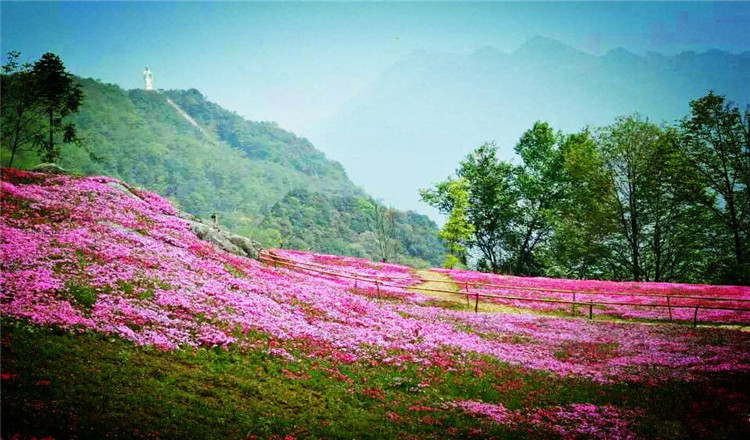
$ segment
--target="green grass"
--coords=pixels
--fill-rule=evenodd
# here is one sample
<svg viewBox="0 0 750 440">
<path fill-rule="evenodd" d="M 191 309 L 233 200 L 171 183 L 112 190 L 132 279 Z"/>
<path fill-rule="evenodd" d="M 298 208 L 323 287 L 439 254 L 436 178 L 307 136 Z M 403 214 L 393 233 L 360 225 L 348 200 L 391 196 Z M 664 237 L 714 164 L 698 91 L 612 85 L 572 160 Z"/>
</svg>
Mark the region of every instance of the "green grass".
<svg viewBox="0 0 750 440">
<path fill-rule="evenodd" d="M 626 383 L 605 386 L 585 379 L 562 379 L 478 357 L 469 357 L 466 362 L 453 364 L 457 371 L 448 372 L 442 367 L 425 367 L 411 362 L 400 366 L 364 363 L 337 363 L 331 358 L 307 358 L 299 351 L 305 344 L 286 347 L 299 360 L 292 362 L 269 355 L 267 337 L 251 337 L 257 348 L 189 349 L 168 352 L 137 346 L 128 341 L 89 332 L 77 333 L 40 327 L 4 318 L 2 326 L 2 438 L 52 436 L 56 438 L 267 438 L 290 435 L 296 438 L 527 438 L 541 435 L 527 430 L 509 431 L 504 427 L 450 408 L 449 403 L 461 398 L 502 404 L 512 410 L 586 402 L 643 408 L 648 415 L 640 429 L 647 438 L 700 438 L 708 431 L 715 438 L 734 438 L 746 428 L 741 419 L 750 397 L 750 375 L 715 375 L 710 382 L 670 383 L 660 386 Z M 721 397 L 722 390 L 731 390 L 734 398 Z M 423 405 L 436 411 L 420 410 Z"/>
<path fill-rule="evenodd" d="M 247 278 L 247 275 L 241 270 L 229 263 L 225 263 L 224 267 L 227 272 L 228 272 L 234 276 L 240 278 Z"/>
<path fill-rule="evenodd" d="M 74 283 L 68 283 L 66 287 L 68 291 L 73 297 L 75 300 L 75 304 L 85 311 L 90 311 L 97 299 L 98 293 L 93 287 L 86 285 Z"/>
</svg>

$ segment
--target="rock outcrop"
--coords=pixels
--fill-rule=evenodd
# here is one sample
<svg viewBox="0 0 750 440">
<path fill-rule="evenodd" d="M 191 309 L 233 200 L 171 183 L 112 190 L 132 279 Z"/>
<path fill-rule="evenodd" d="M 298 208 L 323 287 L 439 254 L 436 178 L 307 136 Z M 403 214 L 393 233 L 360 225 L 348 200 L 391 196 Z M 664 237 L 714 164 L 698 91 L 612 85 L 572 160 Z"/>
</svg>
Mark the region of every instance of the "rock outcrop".
<svg viewBox="0 0 750 440">
<path fill-rule="evenodd" d="M 190 225 L 191 229 L 200 239 L 214 243 L 222 249 L 235 254 L 252 258 L 257 259 L 259 254 L 262 250 L 262 246 L 257 242 L 246 237 L 240 236 L 221 229 L 215 228 L 205 223 L 194 215 L 180 212 L 179 217 L 186 221 Z"/>
<path fill-rule="evenodd" d="M 53 163 L 42 163 L 34 167 L 29 171 L 48 174 L 59 175 L 70 175 L 71 173 L 67 170 Z"/>
</svg>

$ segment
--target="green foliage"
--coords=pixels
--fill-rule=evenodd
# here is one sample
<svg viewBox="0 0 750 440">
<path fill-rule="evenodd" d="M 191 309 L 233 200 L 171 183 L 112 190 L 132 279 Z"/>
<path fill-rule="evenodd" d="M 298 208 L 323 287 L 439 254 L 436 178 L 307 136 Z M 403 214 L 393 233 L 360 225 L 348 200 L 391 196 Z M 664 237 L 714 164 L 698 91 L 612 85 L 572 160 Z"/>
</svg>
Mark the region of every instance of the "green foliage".
<svg viewBox="0 0 750 440">
<path fill-rule="evenodd" d="M 732 255 L 733 259 L 725 259 L 723 267 L 718 267 L 730 281 L 746 284 L 750 282 L 750 106 L 743 112 L 736 106 L 729 102 L 722 96 L 709 92 L 706 96 L 691 102 L 691 114 L 684 119 L 680 127 L 682 136 L 680 144 L 689 167 L 694 171 L 695 179 L 712 197 L 702 197 L 699 201 L 710 210 L 716 223 L 722 225 L 721 233 L 717 235 L 718 243 L 726 255 Z M 715 198 L 719 199 L 720 203 L 715 203 Z"/>
<path fill-rule="evenodd" d="M 608 273 L 607 263 L 610 252 L 604 242 L 614 233 L 616 227 L 613 195 L 609 173 L 605 167 L 603 158 L 594 139 L 587 130 L 579 133 L 566 136 L 561 147 L 562 163 L 560 171 L 560 193 L 556 203 L 558 216 L 555 222 L 547 257 L 548 263 L 546 274 L 565 277 L 590 278 L 606 278 Z"/>
<path fill-rule="evenodd" d="M 67 288 L 71 296 L 75 299 L 75 303 L 84 310 L 87 311 L 91 310 L 98 297 L 98 292 L 93 288 L 87 285 L 75 284 L 69 284 Z"/>
<path fill-rule="evenodd" d="M 474 225 L 469 222 L 467 212 L 470 207 L 469 203 L 468 184 L 466 180 L 461 178 L 456 180 L 450 179 L 437 185 L 435 189 L 429 189 L 420 191 L 423 200 L 429 204 L 437 207 L 448 214 L 448 219 L 439 233 L 440 238 L 444 240 L 448 253 L 442 267 L 453 267 L 466 264 L 467 248 L 470 244 L 475 230 Z"/>
<path fill-rule="evenodd" d="M 259 228 L 262 232 L 254 235 L 272 237 L 266 245 L 364 257 L 374 260 L 384 259 L 377 234 L 377 212 L 389 212 L 393 221 L 388 227 L 388 233 L 393 235 L 389 242 L 398 244 L 398 252 L 388 261 L 397 261 L 419 267 L 429 264 L 438 266 L 442 257 L 441 245 L 434 223 L 425 216 L 412 212 L 401 212 L 387 209 L 374 200 L 361 197 L 347 196 L 334 197 L 301 189 L 290 192 L 267 212 Z M 271 231 L 279 231 L 277 236 Z"/>
<path fill-rule="evenodd" d="M 513 184 L 513 165 L 497 160 L 497 147 L 493 144 L 484 144 L 462 161 L 456 175 L 467 182 L 469 207 L 467 214 L 468 220 L 474 227 L 473 243 L 481 252 L 484 263 L 494 272 L 498 272 L 505 263 L 506 267 L 510 260 L 503 251 L 511 238 L 513 222 L 518 214 L 518 193 Z"/>
<path fill-rule="evenodd" d="M 536 275 L 540 273 L 539 264 L 536 250 L 546 244 L 553 228 L 553 223 L 559 216 L 558 202 L 561 191 L 561 167 L 563 158 L 560 145 L 563 140 L 563 133 L 555 132 L 546 122 L 536 122 L 532 128 L 524 133 L 515 147 L 515 151 L 523 160 L 523 165 L 516 167 L 515 184 L 520 195 L 518 217 L 515 221 L 514 236 L 508 251 L 514 255 L 513 270 L 516 274 Z"/>
<path fill-rule="evenodd" d="M 539 122 L 521 138 L 515 150 L 527 163 L 519 167 L 498 160 L 496 156 L 497 148 L 494 144 L 484 144 L 462 161 L 457 172 L 458 180 L 449 179 L 421 193 L 423 200 L 449 216 L 441 236 L 447 241 L 450 251 L 459 256 L 466 255 L 465 247 L 474 248 L 480 252 L 479 266 L 494 272 L 503 271 L 520 274 L 535 274 L 539 271 L 535 251 L 548 239 L 556 211 L 555 204 L 559 190 L 560 144 L 562 135 L 553 131 L 546 123 Z"/>
<path fill-rule="evenodd" d="M 636 115 L 621 117 L 608 127 L 567 135 L 554 131 L 547 123 L 539 122 L 521 136 L 515 150 L 523 162 L 517 166 L 496 160 L 495 145 L 483 144 L 460 164 L 457 175 L 465 180 L 468 197 L 465 222 L 475 229 L 471 238 L 460 243 L 479 255 L 477 269 L 518 274 L 625 280 L 748 284 L 750 277 L 750 200 L 749 196 L 750 156 L 750 108 L 743 113 L 720 96 L 711 93 L 691 103 L 692 113 L 677 127 L 659 127 Z M 421 193 L 423 200 L 449 216 L 457 206 L 456 197 L 450 192 L 456 181 L 451 178 Z M 452 235 L 444 229 L 442 233 L 451 250 Z"/>
<path fill-rule="evenodd" d="M 0 87 L 2 91 L 2 98 L 0 104 L 2 118 L 1 133 L 2 151 L 11 153 L 8 162 L 8 166 L 12 166 L 16 153 L 22 151 L 27 151 L 38 146 L 40 142 L 40 137 L 44 130 L 44 118 L 37 103 L 37 98 L 35 94 L 30 92 L 34 90 L 32 71 L 32 65 L 28 63 L 19 64 L 17 60 L 21 52 L 12 51 L 7 54 L 7 63 L 2 66 L 2 74 L 0 78 Z"/>
<path fill-rule="evenodd" d="M 442 265 L 443 268 L 453 269 L 454 268 L 460 268 L 465 267 L 465 261 L 463 261 L 453 253 L 446 254 L 446 256 L 444 261 Z"/>
<path fill-rule="evenodd" d="M 352 194 L 362 194 L 348 180 L 342 166 L 338 163 L 329 160 L 308 141 L 282 129 L 272 122 L 250 122 L 235 113 L 228 111 L 209 101 L 196 89 L 184 90 L 170 90 L 163 93 L 189 114 L 203 127 L 215 134 L 218 139 L 245 153 L 247 158 L 275 163 L 291 168 L 305 175 L 321 180 L 324 188 L 329 188 L 333 193 Z"/>
<path fill-rule="evenodd" d="M 619 227 L 617 241 L 619 245 L 614 247 L 614 252 L 620 257 L 621 269 L 636 281 L 640 281 L 645 277 L 641 251 L 647 240 L 645 229 L 650 220 L 647 218 L 649 206 L 647 199 L 649 189 L 646 183 L 654 150 L 661 134 L 660 128 L 636 116 L 618 118 L 615 124 L 602 129 L 598 140 L 612 183 Z"/>
<path fill-rule="evenodd" d="M 35 146 L 44 162 L 54 162 L 59 158 L 60 150 L 55 138 L 58 132 L 62 134 L 61 143 L 70 143 L 78 141 L 75 124 L 64 119 L 69 115 L 78 111 L 83 99 L 83 94 L 80 86 L 72 74 L 66 71 L 61 59 L 53 53 L 46 53 L 32 65 L 28 63 L 19 64 L 17 60 L 21 52 L 10 51 L 7 57 L 7 63 L 3 66 L 2 87 L 3 92 L 2 107 L 2 145 L 10 151 L 9 166 L 13 161 L 16 153 Z"/>
</svg>

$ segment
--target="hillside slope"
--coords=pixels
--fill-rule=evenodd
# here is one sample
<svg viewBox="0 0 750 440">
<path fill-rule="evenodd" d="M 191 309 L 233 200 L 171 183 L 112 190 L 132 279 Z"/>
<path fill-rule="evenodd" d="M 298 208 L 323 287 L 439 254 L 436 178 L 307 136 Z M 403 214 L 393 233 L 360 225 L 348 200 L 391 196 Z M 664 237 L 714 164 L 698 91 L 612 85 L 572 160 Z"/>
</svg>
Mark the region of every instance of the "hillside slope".
<svg viewBox="0 0 750 440">
<path fill-rule="evenodd" d="M 84 106 L 74 118 L 86 148 L 65 145 L 61 165 L 65 168 L 88 175 L 108 175 L 159 193 L 178 204 L 181 209 L 205 218 L 217 212 L 222 226 L 259 240 L 270 247 L 292 242 L 298 248 L 341 253 L 377 259 L 372 241 L 372 198 L 350 181 L 339 163 L 329 160 L 308 141 L 284 130 L 270 122 L 251 122 L 210 102 L 196 90 L 156 92 L 129 90 L 90 79 L 80 79 L 85 95 Z M 401 259 L 419 264 L 440 262 L 443 252 L 435 224 L 425 217 L 412 213 L 401 212 L 397 215 L 398 237 L 402 243 Z M 281 215 L 291 210 L 284 204 L 289 195 L 301 190 L 311 192 L 340 218 L 359 220 L 339 223 L 318 205 L 309 207 L 316 212 L 315 222 L 304 224 L 304 230 L 284 228 L 290 217 Z M 39 162 L 32 152 L 20 156 L 15 164 L 25 169 Z M 195 126 L 168 102 L 168 97 L 200 125 Z M 327 240 L 310 240 L 314 235 Z"/>
<path fill-rule="evenodd" d="M 3 169 L 0 224 L 0 313 L 2 317 L 2 438 L 275 438 L 603 438 L 739 438 L 749 427 L 746 415 L 750 404 L 750 333 L 667 325 L 620 324 L 582 319 L 512 314 L 489 314 L 439 308 L 429 301 L 411 302 L 416 293 L 395 287 L 382 300 L 342 279 L 318 277 L 260 265 L 257 261 L 227 253 L 196 237 L 169 202 L 147 191 L 131 188 L 131 196 L 116 187 L 121 184 L 108 177 L 69 178 Z M 373 273 L 409 275 L 410 268 L 321 255 L 331 264 L 354 266 Z"/>
</svg>

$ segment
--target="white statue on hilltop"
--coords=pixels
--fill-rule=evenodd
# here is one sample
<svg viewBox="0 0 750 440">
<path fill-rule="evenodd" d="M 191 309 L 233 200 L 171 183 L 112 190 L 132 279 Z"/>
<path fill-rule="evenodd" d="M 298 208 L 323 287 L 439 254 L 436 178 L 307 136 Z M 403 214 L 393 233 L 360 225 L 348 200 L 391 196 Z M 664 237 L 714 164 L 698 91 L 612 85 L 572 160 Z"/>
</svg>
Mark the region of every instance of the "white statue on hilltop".
<svg viewBox="0 0 750 440">
<path fill-rule="evenodd" d="M 144 71 L 143 74 L 145 82 L 145 90 L 154 90 L 153 84 L 153 76 L 151 71 L 149 67 L 147 66 Z"/>
</svg>

